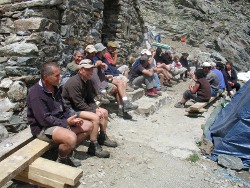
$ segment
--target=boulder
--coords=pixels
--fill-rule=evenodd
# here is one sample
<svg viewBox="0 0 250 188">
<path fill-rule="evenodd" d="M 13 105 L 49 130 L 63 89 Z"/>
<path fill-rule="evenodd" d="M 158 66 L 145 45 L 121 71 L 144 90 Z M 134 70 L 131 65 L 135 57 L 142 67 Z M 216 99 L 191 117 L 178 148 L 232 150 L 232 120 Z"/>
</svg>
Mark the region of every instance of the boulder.
<svg viewBox="0 0 250 188">
<path fill-rule="evenodd" d="M 6 128 L 4 126 L 0 125 L 0 142 L 1 142 L 8 137 L 8 132 Z"/>
<path fill-rule="evenodd" d="M 3 54 L 3 56 L 23 56 L 36 55 L 38 53 L 38 49 L 36 45 L 34 44 L 22 42 L 20 43 L 15 43 L 7 45 L 3 47 L 0 47 L 0 54 Z"/>
<path fill-rule="evenodd" d="M 219 164 L 227 168 L 229 168 L 235 170 L 242 170 L 240 169 L 244 168 L 244 166 L 241 159 L 237 157 L 223 154 L 221 155 L 219 155 L 218 158 L 218 164 Z"/>
<path fill-rule="evenodd" d="M 2 98 L 4 99 L 0 99 L 0 109 L 1 113 L 10 111 L 15 107 L 15 103 L 13 103 L 8 99 L 10 98 Z"/>
<path fill-rule="evenodd" d="M 8 96 L 11 100 L 15 102 L 20 101 L 25 99 L 27 95 L 27 88 L 24 82 L 20 81 L 15 81 L 11 86 L 8 92 L 7 91 Z"/>
<path fill-rule="evenodd" d="M 0 88 L 8 89 L 11 85 L 13 82 L 10 78 L 4 78 L 2 81 L 1 79 Z"/>
</svg>

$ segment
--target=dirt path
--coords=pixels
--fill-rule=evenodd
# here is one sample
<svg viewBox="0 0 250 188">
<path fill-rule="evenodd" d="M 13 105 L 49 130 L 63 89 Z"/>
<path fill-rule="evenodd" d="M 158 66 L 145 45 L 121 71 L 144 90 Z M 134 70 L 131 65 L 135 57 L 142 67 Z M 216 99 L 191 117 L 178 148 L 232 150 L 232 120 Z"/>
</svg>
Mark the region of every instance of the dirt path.
<svg viewBox="0 0 250 188">
<path fill-rule="evenodd" d="M 179 100 L 183 91 L 187 88 L 188 82 L 181 82 L 163 94 L 169 98 L 169 103 L 163 107 L 154 114 L 149 117 L 134 116 L 134 121 L 128 121 L 118 118 L 114 118 L 109 124 L 109 134 L 119 142 L 119 147 L 114 149 L 103 147 L 107 150 L 111 152 L 111 159 L 99 159 L 95 157 L 90 157 L 83 161 L 83 167 L 84 175 L 81 181 L 87 187 L 115 187 L 124 188 L 128 187 L 132 188 L 145 187 L 171 187 L 195 188 L 199 187 L 205 188 L 214 187 L 227 188 L 243 186 L 243 181 L 236 182 L 229 178 L 224 177 L 226 173 L 230 173 L 232 178 L 236 173 L 233 171 L 228 171 L 221 168 L 215 163 L 203 157 L 199 154 L 199 150 L 196 144 L 200 139 L 202 134 L 201 125 L 205 123 L 214 107 L 210 107 L 209 111 L 204 113 L 204 117 L 194 118 L 185 117 L 185 109 L 178 109 L 174 108 L 174 104 Z M 197 153 L 201 159 L 195 163 L 187 161 L 186 158 L 193 153 Z M 79 150 L 86 151 L 86 147 L 82 146 Z"/>
</svg>

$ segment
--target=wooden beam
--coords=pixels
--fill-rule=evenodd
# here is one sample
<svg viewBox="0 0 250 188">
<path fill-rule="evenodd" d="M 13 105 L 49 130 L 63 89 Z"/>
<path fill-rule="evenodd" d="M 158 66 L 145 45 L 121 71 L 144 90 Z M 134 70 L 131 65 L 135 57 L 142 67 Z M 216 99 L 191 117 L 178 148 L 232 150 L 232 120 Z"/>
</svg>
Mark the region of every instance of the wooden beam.
<svg viewBox="0 0 250 188">
<path fill-rule="evenodd" d="M 41 176 L 55 180 L 59 182 L 63 182 L 65 184 L 72 185 L 72 186 L 76 184 L 79 181 L 83 174 L 83 172 L 81 169 L 73 167 L 59 163 L 46 159 L 39 157 L 41 158 L 36 159 L 31 165 L 24 170 L 26 171 L 33 174 L 38 174 Z"/>
<path fill-rule="evenodd" d="M 11 155 L 2 161 L 0 163 L 0 187 L 1 187 L 7 183 L 8 181 L 12 179 L 18 174 L 22 171 L 46 151 L 50 148 L 50 144 L 44 141 L 38 139 L 34 139 L 34 140 Z"/>
<path fill-rule="evenodd" d="M 199 109 L 203 108 L 216 99 L 218 97 L 210 97 L 212 98 L 208 101 L 210 102 L 198 102 L 191 106 L 190 105 L 190 110 L 193 111 L 199 111 Z"/>
<path fill-rule="evenodd" d="M 30 128 L 26 128 L 26 129 L 22 131 L 11 137 L 7 138 L 0 143 L 0 161 L 1 161 L 12 154 L 13 153 L 28 143 L 34 139 L 31 133 L 31 132 Z"/>
<path fill-rule="evenodd" d="M 37 174 L 30 173 L 26 171 L 23 171 L 23 172 L 17 175 L 14 179 L 31 184 L 41 186 L 39 187 L 54 188 L 65 188 L 65 185 L 63 183 L 55 181 L 51 179 L 41 176 Z"/>
</svg>

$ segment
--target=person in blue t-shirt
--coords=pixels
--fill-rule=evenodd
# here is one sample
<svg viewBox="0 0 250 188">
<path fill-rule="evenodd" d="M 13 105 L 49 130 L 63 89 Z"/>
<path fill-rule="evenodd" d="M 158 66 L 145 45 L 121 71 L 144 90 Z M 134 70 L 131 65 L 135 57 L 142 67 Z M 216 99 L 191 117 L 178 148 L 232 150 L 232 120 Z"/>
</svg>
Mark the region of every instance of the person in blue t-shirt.
<svg viewBox="0 0 250 188">
<path fill-rule="evenodd" d="M 219 89 L 218 93 L 219 93 L 223 92 L 226 87 L 224 78 L 222 72 L 216 68 L 216 63 L 214 62 L 210 62 L 211 66 L 211 70 L 216 74 L 219 80 Z"/>
</svg>

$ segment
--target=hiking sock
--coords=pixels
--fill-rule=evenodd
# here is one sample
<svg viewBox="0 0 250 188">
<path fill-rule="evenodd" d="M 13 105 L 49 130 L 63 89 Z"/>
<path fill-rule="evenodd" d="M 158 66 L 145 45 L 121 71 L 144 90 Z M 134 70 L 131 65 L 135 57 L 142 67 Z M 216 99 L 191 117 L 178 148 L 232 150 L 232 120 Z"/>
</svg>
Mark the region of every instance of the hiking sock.
<svg viewBox="0 0 250 188">
<path fill-rule="evenodd" d="M 100 93 L 105 94 L 107 93 L 106 89 L 104 89 L 100 91 Z"/>
<path fill-rule="evenodd" d="M 126 96 L 122 97 L 123 102 L 124 101 L 127 101 L 128 100 L 127 96 Z"/>
</svg>

